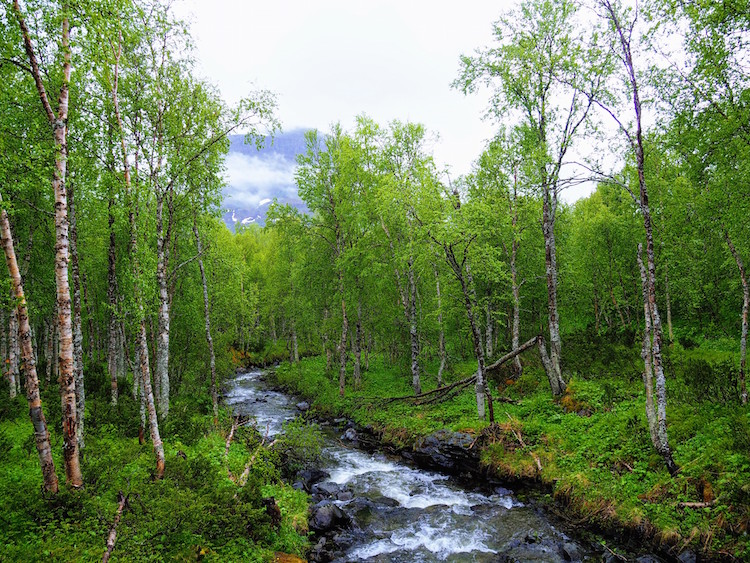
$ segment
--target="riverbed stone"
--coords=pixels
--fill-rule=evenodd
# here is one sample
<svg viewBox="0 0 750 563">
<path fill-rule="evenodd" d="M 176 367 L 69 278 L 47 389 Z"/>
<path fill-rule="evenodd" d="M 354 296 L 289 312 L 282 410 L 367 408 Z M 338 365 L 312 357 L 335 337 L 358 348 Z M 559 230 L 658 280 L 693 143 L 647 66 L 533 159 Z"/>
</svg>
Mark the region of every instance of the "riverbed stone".
<svg viewBox="0 0 750 563">
<path fill-rule="evenodd" d="M 298 403 L 297 402 L 296 407 L 299 411 L 304 412 L 310 409 L 310 407 L 309 403 L 305 401 L 302 401 Z"/>
<path fill-rule="evenodd" d="M 324 498 L 328 498 L 337 496 L 341 492 L 341 487 L 339 484 L 329 481 L 325 481 L 327 482 L 317 483 L 311 487 L 311 493 L 314 495 L 319 495 Z"/>
<path fill-rule="evenodd" d="M 310 492 L 311 487 L 315 484 L 331 476 L 328 472 L 318 469 L 312 468 L 314 469 L 307 469 L 299 471 L 296 476 L 296 481 L 302 483 L 305 491 Z"/>
<path fill-rule="evenodd" d="M 442 470 L 454 474 L 476 472 L 478 465 L 478 450 L 471 447 L 474 442 L 474 437 L 469 434 L 442 429 L 420 439 L 416 443 L 411 458 L 421 465 Z"/>
<path fill-rule="evenodd" d="M 340 507 L 327 500 L 318 503 L 311 508 L 309 520 L 309 527 L 313 532 L 324 533 L 336 529 L 342 529 L 351 525 L 351 519 Z"/>
<path fill-rule="evenodd" d="M 344 433 L 342 437 L 345 440 L 352 442 L 356 442 L 357 440 L 357 433 L 355 429 L 353 428 L 348 428 Z"/>
</svg>

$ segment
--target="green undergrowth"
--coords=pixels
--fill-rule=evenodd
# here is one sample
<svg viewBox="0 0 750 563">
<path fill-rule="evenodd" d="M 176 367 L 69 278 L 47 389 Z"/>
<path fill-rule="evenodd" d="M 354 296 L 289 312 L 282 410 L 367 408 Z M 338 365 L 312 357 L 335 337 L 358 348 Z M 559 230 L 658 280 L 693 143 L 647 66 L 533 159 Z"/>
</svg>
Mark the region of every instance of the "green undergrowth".
<svg viewBox="0 0 750 563">
<path fill-rule="evenodd" d="M 668 420 L 670 441 L 681 472 L 673 479 L 652 446 L 646 424 L 644 393 L 634 348 L 618 344 L 597 360 L 576 367 L 587 370 L 568 375 L 569 385 L 563 398 L 553 401 L 542 370 L 531 361 L 518 381 L 507 380 L 503 373 L 493 374 L 490 385 L 494 395 L 513 402 L 495 402 L 495 426 L 477 419 L 473 387 L 442 403 L 415 406 L 406 401 L 387 402 L 381 399 L 411 394 L 410 377 L 402 368 L 388 365 L 382 358 L 371 358 L 369 369 L 363 372 L 362 389 L 352 390 L 348 380 L 346 398 L 338 397 L 338 370 L 326 373 L 325 357 L 308 358 L 295 365 L 284 363 L 275 371 L 278 382 L 310 400 L 314 409 L 322 416 L 346 416 L 383 434 L 383 439 L 395 447 L 412 447 L 417 438 L 442 428 L 471 433 L 481 439 L 483 464 L 495 475 L 505 480 L 541 483 L 566 511 L 585 522 L 613 531 L 626 531 L 676 553 L 688 547 L 721 557 L 750 560 L 750 541 L 747 533 L 750 514 L 750 411 L 730 395 L 733 383 L 731 356 L 720 350 L 685 350 L 677 344 L 668 354 Z M 454 364 L 448 383 L 472 375 L 474 362 Z M 423 390 L 435 389 L 435 380 L 426 374 L 422 383 Z"/>
<path fill-rule="evenodd" d="M 65 488 L 60 431 L 55 423 L 50 424 L 52 447 L 61 487 L 58 496 L 50 497 L 41 494 L 42 478 L 24 396 L 9 401 L 5 387 L 0 400 L 0 476 L 0 561 L 101 561 L 118 503 L 118 491 L 128 496 L 128 503 L 117 530 L 117 543 L 110 561 L 272 561 L 275 551 L 301 555 L 307 550 L 307 496 L 282 482 L 280 455 L 261 446 L 262 437 L 253 427 L 241 427 L 235 435 L 225 459 L 225 443 L 231 422 L 228 412 L 222 412 L 220 429 L 213 429 L 210 401 L 178 398 L 173 402 L 169 420 L 161 426 L 166 455 L 166 475 L 159 481 L 153 480 L 154 456 L 150 442 L 138 444 L 138 409 L 128 394 L 121 395 L 117 408 L 95 395 L 88 400 L 85 450 L 82 463 L 84 490 L 72 491 Z M 52 391 L 44 395 L 48 421 L 59 420 L 60 399 Z M 281 512 L 281 523 L 272 521 L 263 499 L 273 497 Z M 231 479 L 229 471 L 236 481 L 252 458 L 251 468 L 243 487 Z"/>
</svg>

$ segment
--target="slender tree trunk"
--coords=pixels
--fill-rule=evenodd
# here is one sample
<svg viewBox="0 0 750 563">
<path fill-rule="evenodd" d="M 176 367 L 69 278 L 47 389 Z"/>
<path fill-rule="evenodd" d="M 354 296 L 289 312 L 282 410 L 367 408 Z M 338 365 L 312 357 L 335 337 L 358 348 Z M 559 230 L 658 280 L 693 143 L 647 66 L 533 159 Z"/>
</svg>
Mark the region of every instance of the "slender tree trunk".
<svg viewBox="0 0 750 563">
<path fill-rule="evenodd" d="M 669 284 L 668 266 L 668 262 L 665 262 L 665 286 L 666 308 L 668 331 L 670 345 L 674 342 L 671 308 L 671 304 Z"/>
<path fill-rule="evenodd" d="M 517 272 L 516 261 L 518 247 L 518 243 L 515 239 L 511 245 L 510 265 L 513 302 L 512 315 L 511 342 L 511 348 L 514 350 L 518 348 L 520 343 L 520 285 L 518 282 L 518 276 Z M 521 377 L 523 369 L 519 355 L 514 357 L 513 377 L 517 379 Z M 514 214 L 513 220 L 514 228 L 517 220 L 517 214 Z"/>
<path fill-rule="evenodd" d="M 155 379 L 158 383 L 158 401 L 159 413 L 163 420 L 167 418 L 169 410 L 169 394 L 170 386 L 168 369 L 169 355 L 170 315 L 169 298 L 167 284 L 167 250 L 165 242 L 163 223 L 163 207 L 164 195 L 158 195 L 157 200 L 156 216 L 157 238 L 157 285 L 159 290 L 158 333 L 156 348 L 156 368 Z"/>
<path fill-rule="evenodd" d="M 1 363 L 0 368 L 3 378 L 8 379 L 8 375 L 7 371 L 8 365 L 8 348 L 7 344 L 8 326 L 6 323 L 6 312 L 4 308 L 0 308 L 0 361 Z"/>
<path fill-rule="evenodd" d="M 47 384 L 50 384 L 54 370 L 55 344 L 55 329 L 54 314 L 53 318 L 49 320 L 47 328 L 47 339 L 45 352 L 46 358 L 46 373 L 45 375 Z"/>
<path fill-rule="evenodd" d="M 48 99 L 28 28 L 22 15 L 18 0 L 14 0 L 13 8 L 23 36 L 25 49 L 38 92 L 48 121 L 52 129 L 55 147 L 55 161 L 52 184 L 55 200 L 55 273 L 57 292 L 57 308 L 60 349 L 58 365 L 60 370 L 60 384 L 63 424 L 63 452 L 66 469 L 66 481 L 72 488 L 79 488 L 83 484 L 79 461 L 78 443 L 76 435 L 76 402 L 70 291 L 68 277 L 69 247 L 67 197 L 65 186 L 68 154 L 67 133 L 69 98 L 69 86 L 71 73 L 70 27 L 67 11 L 67 4 L 63 3 L 63 14 L 61 40 L 61 51 L 63 59 L 62 82 L 59 93 L 56 115 Z"/>
<path fill-rule="evenodd" d="M 493 322 L 491 306 L 489 300 L 488 300 L 485 307 L 486 318 L 485 321 L 486 326 L 485 337 L 485 348 L 486 356 L 489 360 L 493 355 Z"/>
<path fill-rule="evenodd" d="M 729 235 L 728 231 L 725 231 L 725 239 L 738 267 L 742 284 L 743 292 L 743 303 L 741 317 L 740 363 L 740 371 L 739 375 L 740 393 L 741 401 L 744 406 L 748 401 L 748 396 L 746 382 L 746 364 L 747 348 L 748 326 L 748 320 L 750 305 L 750 288 L 746 271 L 741 256 L 735 247 Z"/>
<path fill-rule="evenodd" d="M 42 472 L 45 491 L 55 494 L 58 492 L 58 479 L 55 472 L 50 443 L 50 438 L 41 402 L 35 359 L 31 342 L 31 333 L 25 296 L 16 258 L 7 212 L 3 208 L 0 212 L 0 232 L 13 292 L 17 305 L 17 315 L 19 323 L 20 346 L 22 353 L 22 366 L 25 376 L 25 385 L 30 417 L 34 430 L 34 437 Z"/>
<path fill-rule="evenodd" d="M 362 338 L 362 320 L 361 297 L 358 297 L 357 306 L 357 317 L 353 342 L 354 364 L 353 373 L 353 377 L 355 389 L 359 389 L 361 386 L 361 360 Z"/>
<path fill-rule="evenodd" d="M 108 337 L 108 368 L 111 390 L 111 405 L 117 405 L 118 399 L 118 349 L 119 337 L 117 312 L 118 305 L 116 266 L 116 238 L 114 226 L 115 221 L 114 210 L 115 203 L 113 190 L 110 188 L 108 207 L 109 246 L 108 251 L 108 282 L 107 293 L 109 308 Z"/>
<path fill-rule="evenodd" d="M 329 311 L 328 306 L 324 308 L 322 338 L 325 351 L 326 355 L 326 373 L 330 372 L 332 365 L 332 353 L 331 349 L 329 345 L 329 338 L 328 331 L 327 322 L 329 318 Z"/>
<path fill-rule="evenodd" d="M 663 448 L 658 431 L 658 425 L 657 414 L 654 401 L 653 369 L 652 362 L 652 337 L 651 316 L 648 303 L 648 288 L 647 273 L 642 258 L 642 245 L 639 244 L 637 257 L 642 283 L 642 287 L 644 310 L 644 330 L 641 355 L 644 362 L 644 372 L 643 377 L 646 394 L 646 413 L 650 436 L 655 449 L 660 452 Z"/>
<path fill-rule="evenodd" d="M 437 306 L 438 312 L 439 338 L 439 349 L 440 363 L 437 375 L 437 386 L 440 387 L 443 385 L 443 373 L 445 368 L 446 362 L 445 336 L 442 313 L 442 306 L 440 284 L 439 273 L 436 265 L 433 264 L 436 283 Z"/>
<path fill-rule="evenodd" d="M 556 246 L 554 229 L 556 206 L 556 199 L 553 193 L 554 189 L 546 185 L 543 200 L 543 231 L 545 247 L 546 276 L 548 295 L 548 320 L 550 341 L 549 346 L 549 365 L 552 371 L 548 376 L 556 382 L 553 386 L 553 395 L 557 396 L 566 390 L 561 368 L 561 341 L 559 329 L 559 315 L 557 303 L 557 279 Z M 554 390 L 563 390 L 558 393 Z"/>
<path fill-rule="evenodd" d="M 410 256 L 408 264 L 408 281 L 409 285 L 408 306 L 409 331 L 410 335 L 412 384 L 415 395 L 421 394 L 421 388 L 419 358 L 419 343 L 417 327 L 416 286 L 414 271 L 413 257 Z"/>
<path fill-rule="evenodd" d="M 130 204 L 128 210 L 130 229 L 130 250 L 132 258 L 133 278 L 133 285 L 138 323 L 138 332 L 135 342 L 135 346 L 138 355 L 140 376 L 140 392 L 145 402 L 148 416 L 151 437 L 156 459 L 155 479 L 160 479 L 164 476 L 165 460 L 163 444 L 160 436 L 151 382 L 146 324 L 146 317 L 139 285 L 140 269 L 138 262 L 138 255 L 137 228 L 135 216 L 136 195 L 133 194 L 130 168 L 125 141 L 125 132 L 119 106 L 118 89 L 119 65 L 122 49 L 121 34 L 118 43 L 118 48 L 115 53 L 114 84 L 111 92 L 113 101 L 113 107 L 118 129 L 126 194 Z M 134 380 L 137 376 L 134 371 Z"/>
<path fill-rule="evenodd" d="M 217 379 L 213 341 L 211 334 L 210 317 L 210 305 L 208 295 L 207 281 L 203 262 L 201 257 L 202 251 L 202 247 L 197 225 L 194 217 L 193 227 L 193 231 L 195 239 L 203 291 L 206 339 L 209 352 L 209 360 L 211 380 L 211 394 L 214 419 L 214 424 L 218 424 L 218 402 Z"/>
<path fill-rule="evenodd" d="M 77 223 L 75 209 L 75 193 L 72 183 L 68 190 L 68 210 L 70 222 L 70 248 L 71 270 L 73 285 L 73 315 L 72 319 L 73 327 L 73 347 L 76 399 L 76 432 L 79 450 L 85 448 L 84 435 L 85 407 L 84 371 L 83 360 L 83 342 L 81 314 L 81 286 L 77 245 Z"/>
<path fill-rule="evenodd" d="M 348 322 L 347 318 L 344 288 L 344 281 L 343 270 L 339 270 L 339 289 L 341 293 L 342 323 L 342 327 L 341 338 L 339 346 L 339 394 L 342 398 L 345 394 L 346 374 L 347 346 Z"/>
<path fill-rule="evenodd" d="M 467 263 L 463 265 L 458 262 L 450 245 L 443 245 L 447 260 L 461 286 L 464 303 L 471 330 L 475 356 L 477 360 L 477 377 L 475 386 L 478 418 L 485 419 L 485 398 L 487 393 L 485 383 L 485 359 L 482 344 L 482 336 L 475 318 L 474 313 L 476 302 L 470 271 Z"/>
<path fill-rule="evenodd" d="M 639 95 L 638 80 L 633 61 L 630 40 L 630 33 L 623 28 L 618 15 L 610 0 L 600 0 L 600 4 L 605 10 L 620 43 L 622 50 L 621 60 L 624 65 L 631 90 L 636 129 L 635 134 L 626 133 L 635 157 L 639 186 L 639 201 L 646 237 L 646 267 L 641 269 L 642 283 L 647 286 L 645 295 L 648 308 L 644 310 L 651 323 L 650 354 L 652 371 L 656 381 L 656 423 L 659 444 L 655 446 L 663 458 L 670 474 L 674 476 L 680 470 L 673 460 L 667 437 L 666 414 L 666 383 L 661 352 L 663 333 L 656 298 L 656 274 L 653 229 L 647 187 L 645 179 L 645 161 L 642 128 L 642 107 Z"/>
<path fill-rule="evenodd" d="M 19 378 L 17 349 L 18 333 L 17 310 L 14 306 L 10 312 L 9 323 L 9 336 L 7 374 L 11 399 L 15 399 L 19 391 L 19 387 L 18 380 Z M 13 301 L 15 301 L 15 297 L 11 294 Z"/>
</svg>

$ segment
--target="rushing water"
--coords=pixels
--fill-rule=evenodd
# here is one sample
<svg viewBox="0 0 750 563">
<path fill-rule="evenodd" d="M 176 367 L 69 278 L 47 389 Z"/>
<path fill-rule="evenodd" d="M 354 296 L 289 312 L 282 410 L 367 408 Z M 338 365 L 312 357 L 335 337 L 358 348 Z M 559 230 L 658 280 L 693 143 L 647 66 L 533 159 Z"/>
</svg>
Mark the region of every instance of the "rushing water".
<svg viewBox="0 0 750 563">
<path fill-rule="evenodd" d="M 323 469 L 330 473 L 328 480 L 341 486 L 353 494 L 351 499 L 335 501 L 354 521 L 354 531 L 344 535 L 342 561 L 411 562 L 449 561 L 462 562 L 517 561 L 594 561 L 593 553 L 555 528 L 538 511 L 516 499 L 511 491 L 499 488 L 490 493 L 468 490 L 441 474 L 414 468 L 398 460 L 348 447 L 338 439 L 338 435 L 332 430 L 325 435 L 324 452 L 327 462 Z M 299 414 L 293 400 L 284 394 L 269 389 L 262 380 L 263 371 L 252 371 L 238 376 L 225 396 L 225 401 L 238 413 L 256 418 L 258 429 L 271 435 L 281 432 L 283 423 Z"/>
</svg>

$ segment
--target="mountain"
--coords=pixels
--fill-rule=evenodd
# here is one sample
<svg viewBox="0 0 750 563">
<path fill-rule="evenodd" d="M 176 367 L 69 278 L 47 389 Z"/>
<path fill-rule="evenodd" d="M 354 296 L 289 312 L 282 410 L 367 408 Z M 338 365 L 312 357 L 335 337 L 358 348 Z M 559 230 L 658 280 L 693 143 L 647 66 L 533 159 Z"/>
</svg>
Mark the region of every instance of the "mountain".
<svg viewBox="0 0 750 563">
<path fill-rule="evenodd" d="M 268 138 L 263 148 L 259 150 L 252 144 L 245 144 L 243 135 L 230 135 L 231 146 L 226 160 L 227 172 L 227 185 L 224 190 L 223 219 L 230 230 L 234 231 L 237 225 L 264 225 L 266 213 L 271 202 L 275 199 L 282 204 L 289 204 L 306 213 L 307 208 L 298 195 L 294 177 L 296 166 L 296 156 L 305 151 L 305 137 L 306 129 L 296 129 L 277 135 L 272 142 Z"/>
</svg>

